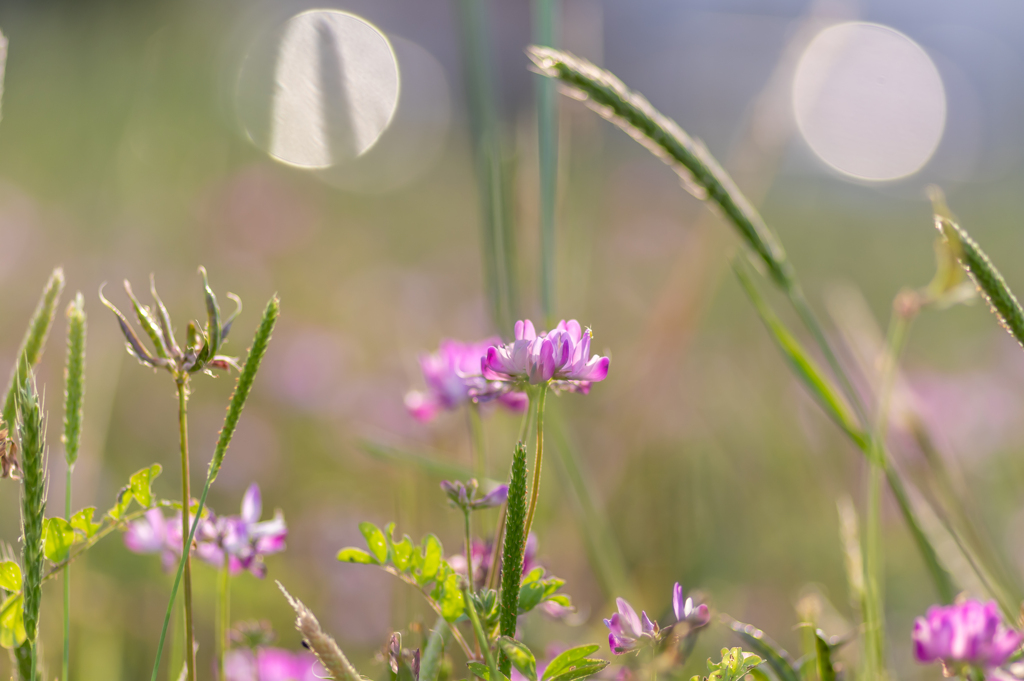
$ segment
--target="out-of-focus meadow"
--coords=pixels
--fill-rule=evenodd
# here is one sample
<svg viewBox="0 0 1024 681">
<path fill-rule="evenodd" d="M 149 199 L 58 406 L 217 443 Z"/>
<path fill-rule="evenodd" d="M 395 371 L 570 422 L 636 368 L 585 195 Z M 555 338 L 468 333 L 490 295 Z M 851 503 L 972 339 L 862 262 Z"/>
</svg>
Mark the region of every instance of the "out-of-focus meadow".
<svg viewBox="0 0 1024 681">
<path fill-rule="evenodd" d="M 176 401 L 170 381 L 138 366 L 96 294 L 100 284 L 121 304 L 120 280 L 142 283 L 153 271 L 174 319 L 202 318 L 200 263 L 218 292 L 231 290 L 246 302 L 226 351 L 243 355 L 263 303 L 275 290 L 282 298 L 281 321 L 209 505 L 233 513 L 251 481 L 261 485 L 265 507 L 283 509 L 289 528 L 287 552 L 268 557 L 268 579 L 235 579 L 232 619 L 270 619 L 284 647 L 299 648 L 291 611 L 272 581 L 278 578 L 311 607 L 367 675 L 383 677 L 386 665 L 371 660 L 411 615 L 429 626 L 430 614 L 406 585 L 365 566 L 338 564 L 337 549 L 359 542 L 358 521 L 397 522 L 399 533 L 438 532 L 449 554 L 461 548 L 459 515 L 447 507 L 434 473 L 369 454 L 367 442 L 469 466 L 471 444 L 462 411 L 420 425 L 406 413 L 402 396 L 422 383 L 416 358 L 446 337 L 474 340 L 498 332 L 489 316 L 481 266 L 480 211 L 468 128 L 456 2 L 383 0 L 324 3 L 368 20 L 391 39 L 401 76 L 397 112 L 374 146 L 357 158 L 330 158 L 322 170 L 280 163 L 259 147 L 260 100 L 273 99 L 273 74 L 262 67 L 286 19 L 315 6 L 308 2 L 51 2 L 3 2 L 0 26 L 10 41 L 0 133 L 0 367 L 11 367 L 26 322 L 50 268 L 63 264 L 70 289 L 85 293 L 89 324 L 85 441 L 75 473 L 75 505 L 107 507 L 130 473 L 156 460 L 165 466 L 155 491 L 173 499 L 178 488 Z M 840 497 L 863 498 L 865 463 L 794 380 L 728 269 L 734 237 L 658 160 L 577 102 L 560 97 L 555 318 L 576 318 L 594 328 L 596 351 L 612 357 L 610 375 L 589 394 L 558 397 L 536 529 L 543 564 L 567 582 L 580 613 L 569 623 L 531 621 L 567 643 L 600 640 L 616 594 L 653 614 L 668 612 L 672 582 L 703 591 L 716 609 L 759 626 L 789 648 L 797 647 L 799 607 L 820 607 L 831 634 L 854 627 L 836 507 Z M 1010 3 L 980 2 L 706 2 L 561 0 L 558 44 L 613 71 L 710 148 L 777 231 L 848 361 L 871 354 L 899 288 L 925 285 L 934 272 L 934 230 L 924 188 L 935 182 L 1014 287 L 1022 289 L 1024 181 L 1024 10 Z M 979 304 L 921 315 L 908 346 L 900 395 L 921 413 L 1017 583 L 1024 568 L 1024 353 Z M 935 151 L 918 171 L 890 182 L 850 178 L 821 160 L 796 127 L 792 104 L 793 71 L 810 40 L 829 23 L 858 20 L 891 26 L 921 46 L 941 76 L 943 112 Z M 112 536 L 74 565 L 72 679 L 142 679 L 151 666 L 171 580 L 154 557 L 131 554 Z M 540 318 L 537 142 L 533 76 L 523 49 L 532 41 L 529 3 L 488 2 L 501 131 L 513 155 L 519 315 Z M 887 618 L 893 668 L 905 679 L 939 674 L 911 664 L 910 626 L 936 597 L 898 513 L 885 508 Z M 191 404 L 193 486 L 210 457 L 233 380 L 196 376 Z M 41 368 L 50 420 L 50 504 L 62 512 L 63 472 L 59 427 L 64 321 L 59 320 Z M 490 476 L 504 481 L 519 419 L 497 410 L 485 414 Z M 214 571 L 195 567 L 199 641 L 212 641 Z M 923 456 L 896 418 L 891 440 L 896 461 L 913 482 Z M 15 545 L 20 532 L 16 487 L 5 483 L 0 498 L 0 539 Z M 43 637 L 59 642 L 59 591 L 46 587 Z M 734 645 L 726 628 L 705 635 L 691 665 L 700 670 L 707 650 Z M 571 481 L 560 456 L 577 458 L 586 479 Z M 608 531 L 596 545 L 582 529 L 585 521 Z M 200 646 L 200 671 L 208 670 L 213 644 Z M 928 126 L 910 121 L 907 137 Z"/>
</svg>

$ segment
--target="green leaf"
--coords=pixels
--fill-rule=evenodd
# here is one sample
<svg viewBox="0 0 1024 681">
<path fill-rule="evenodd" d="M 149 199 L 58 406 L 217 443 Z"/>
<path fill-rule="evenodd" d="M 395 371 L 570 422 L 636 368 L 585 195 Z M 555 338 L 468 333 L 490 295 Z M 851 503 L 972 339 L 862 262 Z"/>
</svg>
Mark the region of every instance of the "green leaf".
<svg viewBox="0 0 1024 681">
<path fill-rule="evenodd" d="M 798 341 L 786 328 L 759 293 L 749 271 L 749 267 L 743 258 L 738 257 L 733 260 L 734 271 L 742 286 L 774 340 L 795 374 L 834 422 L 847 433 L 860 448 L 864 449 L 868 439 L 858 426 L 845 401 L 829 379 L 821 370 Z"/>
<path fill-rule="evenodd" d="M 787 652 L 766 636 L 764 632 L 750 625 L 733 620 L 730 623 L 730 627 L 738 637 L 763 657 L 767 663 L 773 670 L 780 681 L 801 681 L 800 677 L 793 665 L 793 661 Z"/>
<path fill-rule="evenodd" d="M 599 672 L 609 665 L 609 661 L 591 658 L 587 658 L 573 663 L 570 667 L 561 673 L 550 678 L 548 681 L 573 681 L 577 679 L 582 679 L 593 675 Z"/>
<path fill-rule="evenodd" d="M 21 591 L 23 582 L 22 579 L 22 573 L 20 567 L 16 562 L 8 560 L 0 563 L 0 588 L 12 592 L 17 592 Z"/>
<path fill-rule="evenodd" d="M 25 642 L 27 638 L 23 616 L 24 610 L 23 595 L 19 593 L 10 595 L 0 606 L 0 646 L 11 649 Z"/>
<path fill-rule="evenodd" d="M 437 599 L 440 605 L 442 616 L 449 622 L 453 622 L 461 616 L 465 610 L 465 599 L 459 585 L 459 576 L 453 572 L 447 576 L 441 589 L 440 597 Z"/>
<path fill-rule="evenodd" d="M 364 521 L 359 524 L 359 528 L 367 542 L 368 547 L 371 554 L 380 564 L 386 564 L 388 555 L 387 543 L 383 532 L 376 526 L 372 523 Z"/>
<path fill-rule="evenodd" d="M 67 559 L 70 549 L 74 542 L 75 534 L 71 524 L 63 518 L 47 518 L 44 525 L 44 553 L 47 559 L 55 563 L 60 563 Z"/>
<path fill-rule="evenodd" d="M 131 503 L 133 496 L 130 486 L 125 486 L 119 491 L 115 505 L 106 513 L 115 521 L 119 521 L 124 515 Z"/>
<path fill-rule="evenodd" d="M 74 514 L 71 519 L 71 527 L 84 533 L 86 539 L 91 538 L 102 527 L 102 523 L 97 523 L 93 521 L 96 508 L 93 505 L 82 509 Z"/>
<path fill-rule="evenodd" d="M 483 663 L 475 661 L 467 662 L 467 666 L 474 675 L 486 681 L 490 681 L 490 671 L 487 665 Z M 499 672 L 500 679 L 504 681 L 508 681 L 508 677 Z"/>
<path fill-rule="evenodd" d="M 822 632 L 819 629 L 815 634 L 817 657 L 817 668 L 819 681 L 835 681 L 836 677 L 836 673 L 831 658 L 831 647 L 823 636 Z"/>
<path fill-rule="evenodd" d="M 360 564 L 380 564 L 376 559 L 364 550 L 352 547 L 339 550 L 337 557 L 338 561 Z"/>
<path fill-rule="evenodd" d="M 414 547 L 410 537 L 406 534 L 400 542 L 392 544 L 392 561 L 397 569 L 401 572 L 408 570 L 411 566 Z"/>
<path fill-rule="evenodd" d="M 569 649 L 556 656 L 548 665 L 543 675 L 542 679 L 547 679 L 560 673 L 566 670 L 576 662 L 599 650 L 600 646 L 595 644 L 590 644 Z"/>
<path fill-rule="evenodd" d="M 133 496 L 144 508 L 148 508 L 152 505 L 153 499 L 151 489 L 152 482 L 162 471 L 162 466 L 157 463 L 134 473 L 130 479 L 130 486 Z"/>
<path fill-rule="evenodd" d="M 543 584 L 533 581 L 534 582 L 525 583 L 521 586 L 518 607 L 520 614 L 528 612 L 540 604 L 544 597 L 545 591 Z"/>
<path fill-rule="evenodd" d="M 416 580 L 422 585 L 425 584 L 435 577 L 442 563 L 443 557 L 443 548 L 439 539 L 434 534 L 429 534 L 423 539 L 421 552 L 422 558 L 422 562 L 419 568 L 419 575 Z"/>
<path fill-rule="evenodd" d="M 509 659 L 514 667 L 530 681 L 537 681 L 536 662 L 535 657 L 531 651 L 525 645 L 511 637 L 505 636 L 501 636 L 498 640 L 498 645 L 502 651 Z"/>
</svg>

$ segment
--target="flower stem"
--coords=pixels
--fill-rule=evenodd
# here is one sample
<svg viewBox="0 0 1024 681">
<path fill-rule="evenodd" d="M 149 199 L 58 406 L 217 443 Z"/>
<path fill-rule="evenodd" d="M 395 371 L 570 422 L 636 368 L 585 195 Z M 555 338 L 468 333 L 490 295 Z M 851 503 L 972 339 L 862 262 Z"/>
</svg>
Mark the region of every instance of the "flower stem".
<svg viewBox="0 0 1024 681">
<path fill-rule="evenodd" d="M 218 679 L 222 681 L 226 680 L 225 665 L 225 659 L 228 646 L 228 632 L 230 624 L 230 580 L 229 557 L 225 551 L 224 562 L 218 580 L 219 609 L 218 618 L 218 643 L 219 647 L 217 659 L 218 669 Z"/>
<path fill-rule="evenodd" d="M 473 465 L 475 474 L 479 480 L 483 480 L 486 475 L 486 455 L 484 434 L 478 404 L 470 402 L 467 407 L 472 442 L 473 456 Z"/>
<path fill-rule="evenodd" d="M 70 596 L 71 592 L 70 581 L 70 567 L 64 570 L 63 588 L 64 626 L 63 658 L 62 667 L 62 681 L 68 681 L 68 677 L 70 650 Z M 72 476 L 73 464 L 68 464 L 66 472 L 65 508 L 65 517 L 70 523 L 72 503 Z"/>
<path fill-rule="evenodd" d="M 497 668 L 493 654 L 491 650 L 488 638 L 484 631 L 472 600 L 471 595 L 471 586 L 467 585 L 463 590 L 466 606 L 466 611 L 470 619 L 479 647 L 482 652 L 489 669 L 490 678 L 495 680 L 500 678 L 497 672 Z"/>
<path fill-rule="evenodd" d="M 533 480 L 530 504 L 525 525 L 524 538 L 528 538 L 531 528 L 538 501 L 543 455 L 543 421 L 547 389 L 547 385 L 541 385 L 537 397 L 536 423 L 537 427 L 537 440 Z"/>
<path fill-rule="evenodd" d="M 473 573 L 471 543 L 471 511 L 467 508 L 463 509 L 465 522 L 464 521 L 465 533 L 465 554 L 467 566 L 467 577 L 470 585 L 470 589 L 473 589 L 474 582 Z"/>
<path fill-rule="evenodd" d="M 179 402 L 179 428 L 182 478 L 182 525 L 184 572 L 184 592 L 183 599 L 185 615 L 185 652 L 187 675 L 187 681 L 195 681 L 194 656 L 194 633 L 192 603 L 192 585 L 190 551 L 189 512 L 191 495 L 190 490 L 187 420 L 188 374 L 176 380 Z"/>
</svg>

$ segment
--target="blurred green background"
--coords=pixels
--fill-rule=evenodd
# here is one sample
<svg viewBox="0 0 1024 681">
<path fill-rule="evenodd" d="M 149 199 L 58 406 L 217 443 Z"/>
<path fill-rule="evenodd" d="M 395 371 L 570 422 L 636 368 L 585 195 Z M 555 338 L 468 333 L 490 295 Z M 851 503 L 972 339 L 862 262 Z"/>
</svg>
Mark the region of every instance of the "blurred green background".
<svg viewBox="0 0 1024 681">
<path fill-rule="evenodd" d="M 301 644 L 275 578 L 310 606 L 366 675 L 383 678 L 386 667 L 374 659 L 394 627 L 433 622 L 420 598 L 387 574 L 334 561 L 339 547 L 359 543 L 358 521 L 397 521 L 400 534 L 438 533 L 450 554 L 460 549 L 460 519 L 445 504 L 435 475 L 372 458 L 359 444 L 368 440 L 469 465 L 465 414 L 453 413 L 421 426 L 402 407 L 405 390 L 422 385 L 416 358 L 446 336 L 474 340 L 495 332 L 483 293 L 478 205 L 462 78 L 455 5 L 440 0 L 327 2 L 13 1 L 0 4 L 0 26 L 10 41 L 0 137 L 0 366 L 9 366 L 49 269 L 63 264 L 70 292 L 84 291 L 89 318 L 85 443 L 75 474 L 75 505 L 107 508 L 131 472 L 156 461 L 166 469 L 154 488 L 165 498 L 177 495 L 177 432 L 173 384 L 129 358 L 114 321 L 95 296 L 100 283 L 123 305 L 118 282 L 128 277 L 139 291 L 152 271 L 175 320 L 202 317 L 199 264 L 207 266 L 215 292 L 233 291 L 246 301 L 227 350 L 243 355 L 263 304 L 276 290 L 282 298 L 282 320 L 209 504 L 218 512 L 234 513 L 249 482 L 260 483 L 267 514 L 281 507 L 289 524 L 288 551 L 268 558 L 269 579 L 234 579 L 233 617 L 270 619 L 286 648 Z M 791 650 L 798 648 L 796 603 L 810 594 L 823 604 L 822 625 L 833 635 L 856 626 L 844 573 L 836 501 L 863 498 L 864 462 L 795 382 L 727 268 L 734 241 L 720 219 L 682 190 L 671 170 L 578 103 L 561 97 L 555 313 L 593 327 L 596 350 L 612 357 L 611 374 L 588 395 L 557 398 L 562 450 L 571 447 L 616 549 L 588 552 L 577 498 L 554 456 L 546 467 L 537 528 L 542 563 L 564 579 L 581 615 L 570 625 L 532 617 L 526 640 L 600 641 L 619 592 L 652 615 L 668 615 L 672 582 L 703 591 L 715 608 L 763 629 Z M 898 289 L 926 284 L 934 269 L 928 183 L 943 185 L 952 208 L 1020 291 L 1020 276 L 1024 86 L 1019 79 L 1024 11 L 1016 4 L 869 0 L 857 3 L 559 0 L 560 44 L 609 68 L 709 146 L 778 232 L 828 328 L 883 326 Z M 920 172 L 890 183 L 851 181 L 819 161 L 795 131 L 787 103 L 795 45 L 821 21 L 856 19 L 891 25 L 919 43 L 935 61 L 947 92 L 946 128 L 936 153 Z M 279 163 L 249 141 L 237 92 L 245 56 L 288 17 L 315 6 L 347 10 L 370 21 L 393 40 L 403 80 L 398 112 L 375 147 L 361 157 L 320 172 Z M 962 476 L 994 543 L 1019 580 L 1024 551 L 1022 428 L 1024 357 L 981 304 L 922 315 L 905 356 L 906 395 L 934 429 L 942 454 Z M 112 536 L 74 566 L 72 679 L 142 679 L 151 666 L 170 582 L 155 557 L 132 555 Z M 530 41 L 529 5 L 501 0 L 487 5 L 503 138 L 514 160 L 514 209 L 522 315 L 539 318 L 537 149 L 532 77 L 523 49 Z M 938 678 L 939 670 L 911 664 L 910 623 L 936 598 L 895 508 L 885 509 L 889 658 L 901 678 Z M 234 379 L 198 376 L 191 403 L 193 486 L 207 463 Z M 50 414 L 50 511 L 63 513 L 63 465 L 59 434 L 64 323 L 59 319 L 40 370 Z M 200 670 L 212 669 L 214 571 L 196 567 Z M 518 420 L 498 411 L 486 417 L 490 474 L 504 480 Z M 51 670 L 59 666 L 60 594 L 52 583 L 45 591 L 43 633 Z M 17 486 L 5 481 L 0 499 L 0 539 L 18 545 Z M 913 481 L 922 456 L 897 426 L 891 439 L 895 457 Z M 734 642 L 724 627 L 707 632 L 690 666 L 699 672 L 709 651 Z"/>
</svg>

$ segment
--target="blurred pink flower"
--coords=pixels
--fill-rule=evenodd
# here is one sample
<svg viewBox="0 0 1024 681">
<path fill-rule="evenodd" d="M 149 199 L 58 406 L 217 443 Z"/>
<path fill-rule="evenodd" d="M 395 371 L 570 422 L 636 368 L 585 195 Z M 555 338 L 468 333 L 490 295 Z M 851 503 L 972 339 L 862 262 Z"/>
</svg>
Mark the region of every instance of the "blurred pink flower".
<svg viewBox="0 0 1024 681">
<path fill-rule="evenodd" d="M 984 604 L 974 599 L 952 605 L 930 607 L 925 617 L 919 617 L 915 622 L 912 637 L 915 644 L 915 655 L 920 662 L 932 662 L 940 660 L 955 674 L 957 664 L 970 664 L 989 670 L 1002 666 L 1021 646 L 1024 641 L 1024 635 L 1005 626 L 994 600 Z"/>
<path fill-rule="evenodd" d="M 259 649 L 255 656 L 251 651 L 244 649 L 230 650 L 225 657 L 225 681 L 317 681 L 326 677 L 326 673 L 313 654 L 307 651 L 293 652 L 277 648 Z"/>
<path fill-rule="evenodd" d="M 239 516 L 212 517 L 197 530 L 197 556 L 213 566 L 222 567 L 226 553 L 230 574 L 236 574 L 245 570 L 262 579 L 267 575 L 263 557 L 284 550 L 287 531 L 283 516 L 279 510 L 271 520 L 260 521 L 262 510 L 261 494 L 258 485 L 252 483 L 244 495 Z"/>
<path fill-rule="evenodd" d="M 495 397 L 503 405 L 515 411 L 524 411 L 527 405 L 526 395 L 521 392 L 508 391 L 507 386 L 487 380 L 481 376 L 481 362 L 490 347 L 500 343 L 500 338 L 494 337 L 473 344 L 449 339 L 442 340 L 437 353 L 420 356 L 420 364 L 426 384 L 426 391 L 409 391 L 405 398 L 406 407 L 416 419 L 424 422 L 432 420 L 441 410 L 455 410 L 470 401 L 486 401 Z"/>
</svg>

